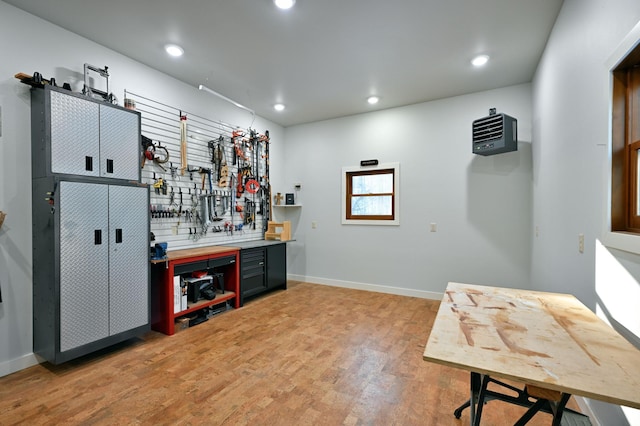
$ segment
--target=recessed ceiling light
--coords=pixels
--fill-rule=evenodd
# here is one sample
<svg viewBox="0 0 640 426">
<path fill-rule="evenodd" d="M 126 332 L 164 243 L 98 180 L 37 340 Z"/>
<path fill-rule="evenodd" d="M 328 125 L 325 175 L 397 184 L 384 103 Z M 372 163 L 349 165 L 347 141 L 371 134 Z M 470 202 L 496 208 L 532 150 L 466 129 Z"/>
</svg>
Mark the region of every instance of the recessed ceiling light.
<svg viewBox="0 0 640 426">
<path fill-rule="evenodd" d="M 471 62 L 473 66 L 478 67 L 484 66 L 488 61 L 489 60 L 489 56 L 487 55 L 480 55 L 473 58 Z"/>
<path fill-rule="evenodd" d="M 167 44 L 165 47 L 165 51 L 171 56 L 175 57 L 179 57 L 183 55 L 184 54 L 184 50 L 179 46 L 174 44 Z"/>
<path fill-rule="evenodd" d="M 295 5 L 296 0 L 274 0 L 275 5 L 279 8 L 282 9 L 289 9 Z"/>
<path fill-rule="evenodd" d="M 273 106 L 276 111 L 283 111 L 285 109 L 285 105 L 280 103 L 276 103 L 278 104 L 274 104 L 274 106 Z"/>
<path fill-rule="evenodd" d="M 367 98 L 367 102 L 372 105 L 377 104 L 379 101 L 379 97 L 377 96 L 369 96 L 371 97 Z"/>
</svg>

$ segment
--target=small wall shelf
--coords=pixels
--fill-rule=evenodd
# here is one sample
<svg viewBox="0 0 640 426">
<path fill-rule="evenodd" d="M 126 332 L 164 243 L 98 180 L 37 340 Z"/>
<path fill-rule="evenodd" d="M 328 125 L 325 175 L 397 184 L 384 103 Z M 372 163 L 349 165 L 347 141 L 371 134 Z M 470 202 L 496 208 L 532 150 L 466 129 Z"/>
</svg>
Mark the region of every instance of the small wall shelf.
<svg viewBox="0 0 640 426">
<path fill-rule="evenodd" d="M 300 208 L 303 206 L 300 204 L 295 204 L 293 205 L 273 205 L 273 207 L 282 208 Z"/>
</svg>

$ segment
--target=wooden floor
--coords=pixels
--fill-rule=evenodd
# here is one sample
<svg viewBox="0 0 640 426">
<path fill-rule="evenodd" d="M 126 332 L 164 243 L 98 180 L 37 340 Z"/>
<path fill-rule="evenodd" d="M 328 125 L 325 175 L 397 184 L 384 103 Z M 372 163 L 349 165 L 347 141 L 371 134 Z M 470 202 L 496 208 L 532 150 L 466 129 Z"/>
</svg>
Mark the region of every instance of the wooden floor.
<svg viewBox="0 0 640 426">
<path fill-rule="evenodd" d="M 243 308 L 227 312 L 172 336 L 151 332 L 144 337 L 100 353 L 58 366 L 43 364 L 0 378 L 0 425 L 43 424 L 122 425 L 129 424 L 290 425 L 469 425 L 468 409 L 458 421 L 452 413 L 468 396 L 468 373 L 422 361 L 424 347 L 439 304 L 435 301 L 302 283 L 290 283 L 289 288 L 247 303 Z M 524 409 L 493 400 L 485 407 L 482 425 L 511 425 Z M 537 414 L 530 425 L 550 425 L 550 415 Z"/>
</svg>

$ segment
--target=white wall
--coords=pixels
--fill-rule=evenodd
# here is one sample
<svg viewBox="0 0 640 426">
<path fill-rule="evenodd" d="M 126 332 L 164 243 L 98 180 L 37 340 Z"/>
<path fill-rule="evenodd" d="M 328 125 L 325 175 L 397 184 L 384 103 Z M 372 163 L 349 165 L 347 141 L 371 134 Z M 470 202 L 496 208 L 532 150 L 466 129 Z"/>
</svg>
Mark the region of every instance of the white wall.
<svg viewBox="0 0 640 426">
<path fill-rule="evenodd" d="M 302 183 L 299 199 L 303 206 L 298 210 L 277 211 L 281 217 L 292 219 L 296 241 L 289 249 L 289 272 L 308 281 L 440 298 L 448 281 L 456 281 L 528 288 L 529 282 L 532 188 L 531 129 L 531 86 L 526 84 L 426 103 L 286 128 L 286 186 L 274 191 L 293 192 L 294 183 Z M 366 159 L 400 163 L 400 226 L 358 226 L 341 224 L 341 170 L 343 166 L 353 166 Z M 518 119 L 519 151 L 487 157 L 471 154 L 471 128 L 473 120 L 487 115 L 491 106 Z M 429 223 L 437 223 L 437 232 L 430 233 Z M 313 220 L 318 224 L 316 230 L 311 227 Z"/>
<path fill-rule="evenodd" d="M 534 289 L 573 293 L 592 309 L 605 313 L 616 327 L 640 347 L 640 314 L 638 310 L 640 303 L 640 256 L 604 247 L 600 243 L 604 211 L 608 190 L 607 166 L 608 162 L 610 86 L 608 60 L 619 45 L 640 19 L 640 3 L 636 0 L 565 0 L 535 77 L 533 87 L 533 137 L 534 188 L 533 223 L 539 226 L 539 236 L 533 240 L 532 271 L 532 285 Z M 640 424 L 640 412 L 592 401 L 591 406 L 602 424 L 611 425 Z M 578 253 L 578 236 L 581 232 L 585 235 L 585 254 Z"/>
<path fill-rule="evenodd" d="M 39 19 L 0 1 L 0 51 L 3 55 L 0 64 L 0 100 L 2 132 L 0 139 L 0 210 L 9 213 L 0 232 L 0 283 L 3 301 L 0 305 L 0 377 L 36 362 L 32 352 L 32 274 L 30 162 L 30 88 L 12 77 L 19 72 L 30 74 L 37 70 L 46 78 L 55 77 L 59 85 L 68 81 L 76 91 L 82 89 L 84 62 L 100 67 L 108 66 L 111 74 L 111 91 L 123 102 L 125 89 L 208 118 L 247 128 L 251 123 L 251 116 L 227 103 L 96 44 Z M 270 151 L 272 184 L 279 185 L 282 181 L 283 127 L 257 117 L 253 127 L 261 132 L 268 129 L 273 142 Z M 150 44 L 149 49 L 158 47 Z"/>
</svg>

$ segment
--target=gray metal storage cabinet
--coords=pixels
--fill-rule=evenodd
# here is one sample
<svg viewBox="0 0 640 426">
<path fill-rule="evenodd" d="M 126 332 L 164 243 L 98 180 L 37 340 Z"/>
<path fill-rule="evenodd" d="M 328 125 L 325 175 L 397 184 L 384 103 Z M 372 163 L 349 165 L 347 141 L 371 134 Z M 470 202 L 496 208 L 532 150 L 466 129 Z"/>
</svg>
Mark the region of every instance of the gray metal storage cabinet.
<svg viewBox="0 0 640 426">
<path fill-rule="evenodd" d="M 32 133 L 32 177 L 38 177 L 62 174 L 140 181 L 140 114 L 111 104 L 94 100 L 82 95 L 47 85 L 42 89 L 32 89 L 31 95 Z"/>
<path fill-rule="evenodd" d="M 149 252 L 149 189 L 139 182 L 140 129 L 139 114 L 46 86 L 44 89 L 32 89 L 32 112 L 33 164 L 42 167 L 33 169 L 32 190 L 33 212 L 33 326 L 34 352 L 51 363 L 58 364 L 141 334 L 150 329 Z M 89 144 L 96 132 L 88 127 L 97 128 L 98 141 L 80 155 L 58 155 L 67 148 L 66 143 L 77 144 L 73 151 L 80 151 L 76 131 L 84 134 Z M 135 180 L 125 180 L 133 175 L 134 171 L 114 166 L 127 163 L 129 158 L 113 156 L 107 152 L 117 150 L 131 154 L 135 162 Z M 95 174 L 84 166 L 90 166 L 87 156 L 95 156 L 99 172 Z M 78 120 L 78 116 L 96 108 L 98 113 Z M 103 164 L 107 178 L 100 177 Z M 86 121 L 84 126 L 78 126 L 77 120 Z M 65 130 L 52 130 L 58 126 Z"/>
</svg>

